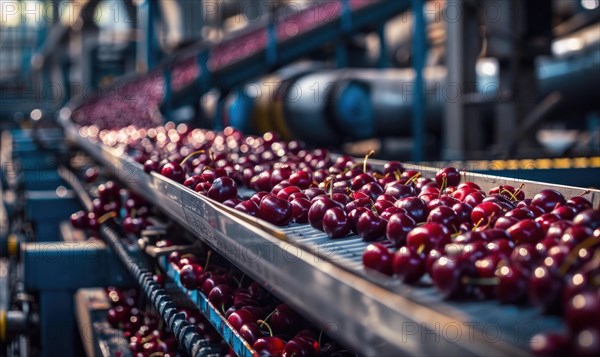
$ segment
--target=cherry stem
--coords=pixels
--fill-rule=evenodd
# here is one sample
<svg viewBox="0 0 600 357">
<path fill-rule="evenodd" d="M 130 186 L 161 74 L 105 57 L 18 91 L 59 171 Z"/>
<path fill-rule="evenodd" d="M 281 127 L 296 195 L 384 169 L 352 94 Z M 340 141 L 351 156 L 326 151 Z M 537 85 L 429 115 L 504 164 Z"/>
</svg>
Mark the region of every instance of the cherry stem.
<svg viewBox="0 0 600 357">
<path fill-rule="evenodd" d="M 149 335 L 145 337 L 140 341 L 142 345 L 152 340 L 155 337 L 151 334 L 149 334 Z"/>
<path fill-rule="evenodd" d="M 462 283 L 466 285 L 477 285 L 494 286 L 499 284 L 499 279 L 496 277 L 483 278 L 479 278 L 463 277 L 461 280 Z"/>
<path fill-rule="evenodd" d="M 221 310 L 223 314 L 224 317 L 226 314 L 225 308 L 225 304 L 224 301 L 221 305 Z"/>
<path fill-rule="evenodd" d="M 212 250 L 210 250 L 207 252 L 207 256 L 204 267 L 204 271 L 206 271 L 208 267 L 212 254 Z"/>
<path fill-rule="evenodd" d="M 579 197 L 584 197 L 582 196 L 587 195 L 591 193 L 591 190 L 588 189 L 584 191 L 584 192 L 579 195 Z"/>
<path fill-rule="evenodd" d="M 582 242 L 577 245 L 569 254 L 559 269 L 560 273 L 564 276 L 575 262 L 579 254 L 580 250 L 592 247 L 598 244 L 600 244 L 600 240 L 593 236 L 590 236 Z"/>
<path fill-rule="evenodd" d="M 484 220 L 483 216 L 474 226 L 472 229 L 472 231 L 475 231 Z"/>
<path fill-rule="evenodd" d="M 440 196 L 441 196 L 443 191 L 444 191 L 447 186 L 447 176 L 444 172 L 442 179 L 442 185 L 440 189 Z"/>
<path fill-rule="evenodd" d="M 107 213 L 106 213 L 99 218 L 97 219 L 98 224 L 102 224 L 111 218 L 115 218 L 117 215 L 118 214 L 114 211 L 112 211 Z"/>
<path fill-rule="evenodd" d="M 503 188 L 499 193 L 501 196 L 503 193 L 507 193 L 512 201 L 518 201 L 518 200 L 515 193 L 514 193 L 509 190 Z"/>
<path fill-rule="evenodd" d="M 265 321 L 270 315 L 269 316 L 264 320 L 257 320 L 257 323 L 259 323 L 261 328 L 263 327 L 261 326 L 266 326 L 269 332 L 269 334 L 272 338 L 273 334 L 272 330 L 269 324 Z"/>
<path fill-rule="evenodd" d="M 320 349 L 321 347 L 321 342 L 323 331 L 325 329 L 321 328 L 318 338 L 318 343 Z"/>
<path fill-rule="evenodd" d="M 425 244 L 423 244 L 419 246 L 417 250 L 417 252 L 419 255 L 423 252 L 425 248 Z"/>
<path fill-rule="evenodd" d="M 326 184 L 325 189 L 329 191 L 328 194 L 330 198 L 332 198 L 333 192 L 333 181 L 335 177 L 333 174 L 326 179 Z"/>
<path fill-rule="evenodd" d="M 194 156 L 205 152 L 205 150 L 199 150 L 195 151 L 186 156 L 180 163 L 180 166 L 183 166 L 190 158 Z"/>
<path fill-rule="evenodd" d="M 420 173 L 417 173 L 411 177 L 406 181 L 405 185 L 407 185 L 417 180 L 421 175 Z"/>
<path fill-rule="evenodd" d="M 400 170 L 396 170 L 392 173 L 394 174 L 396 180 L 399 181 L 401 177 L 401 175 Z"/>
<path fill-rule="evenodd" d="M 158 352 L 154 352 L 149 355 L 149 357 L 159 357 L 164 356 L 164 352 L 156 351 Z"/>
<path fill-rule="evenodd" d="M 374 154 L 375 152 L 374 150 L 370 150 L 365 156 L 363 164 L 363 173 L 366 173 L 367 169 L 367 162 L 370 156 Z"/>
<path fill-rule="evenodd" d="M 521 183 L 521 184 L 514 193 L 515 196 L 519 194 L 522 190 L 525 185 L 525 183 Z"/>
</svg>

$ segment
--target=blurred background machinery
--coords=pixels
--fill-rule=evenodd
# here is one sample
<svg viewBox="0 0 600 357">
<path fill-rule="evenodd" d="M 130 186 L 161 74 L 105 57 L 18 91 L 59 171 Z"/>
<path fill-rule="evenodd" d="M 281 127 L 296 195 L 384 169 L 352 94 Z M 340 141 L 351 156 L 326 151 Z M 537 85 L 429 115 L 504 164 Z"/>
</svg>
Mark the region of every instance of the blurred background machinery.
<svg viewBox="0 0 600 357">
<path fill-rule="evenodd" d="M 174 81 L 174 68 L 188 59 L 189 71 L 197 70 L 208 47 L 246 36 L 248 45 L 267 35 L 269 63 L 259 60 L 261 70 L 250 74 L 233 65 L 214 75 L 193 73 L 188 80 L 157 88 L 160 113 L 153 113 L 155 120 L 196 121 L 204 126 L 218 128 L 230 124 L 254 133 L 273 129 L 313 144 L 362 151 L 361 140 L 379 147 L 384 156 L 418 160 L 446 160 L 588 155 L 598 152 L 598 105 L 596 99 L 600 45 L 597 1 L 399 1 L 381 5 L 387 14 L 341 16 L 338 33 L 323 25 L 334 12 L 361 2 L 341 1 L 312 14 L 318 26 L 309 39 L 281 46 L 283 39 L 265 32 L 277 17 L 288 19 L 290 34 L 300 38 L 297 12 L 312 6 L 312 1 L 227 1 L 92 0 L 75 3 L 67 1 L 1 1 L 3 21 L 0 27 L 1 51 L 2 123 L 28 122 L 35 108 L 49 118 L 68 102 L 72 109 L 105 88 L 119 94 L 119 85 L 161 72 L 165 83 Z M 238 59 L 249 55 L 237 53 Z"/>
</svg>

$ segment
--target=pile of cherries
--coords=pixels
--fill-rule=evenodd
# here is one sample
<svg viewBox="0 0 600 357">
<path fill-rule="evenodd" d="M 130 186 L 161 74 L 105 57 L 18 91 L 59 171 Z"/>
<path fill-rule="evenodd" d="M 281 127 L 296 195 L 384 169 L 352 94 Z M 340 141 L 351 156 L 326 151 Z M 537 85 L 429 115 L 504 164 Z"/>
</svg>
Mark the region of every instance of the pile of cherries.
<svg viewBox="0 0 600 357">
<path fill-rule="evenodd" d="M 92 200 L 92 210 L 88 212 L 81 210 L 72 214 L 70 218 L 71 225 L 75 228 L 80 229 L 86 229 L 92 232 L 97 232 L 101 223 L 108 219 L 120 216 L 123 208 L 124 214 L 122 221 L 122 228 L 128 233 L 137 235 L 149 224 L 147 219 L 151 211 L 148 202 L 142 197 L 131 191 L 122 188 L 116 183 L 110 180 L 100 185 L 96 188 L 97 197 Z"/>
<path fill-rule="evenodd" d="M 422 277 L 428 275 L 439 292 L 448 299 L 476 298 L 481 299 L 495 299 L 504 304 L 531 304 L 546 313 L 563 315 L 568 329 L 567 333 L 547 333 L 535 336 L 531 342 L 532 352 L 542 356 L 571 354 L 581 356 L 600 355 L 600 211 L 592 209 L 592 204 L 584 195 L 567 198 L 555 190 L 545 189 L 530 198 L 526 198 L 521 187 L 517 188 L 507 185 L 495 187 L 486 194 L 473 182 L 460 183 L 459 172 L 452 168 L 443 168 L 436 176 L 435 180 L 418 179 L 412 184 L 387 184 L 385 196 L 399 187 L 406 191 L 412 185 L 417 194 L 397 199 L 392 203 L 405 211 L 395 213 L 387 218 L 371 219 L 377 214 L 362 213 L 359 220 L 369 218 L 370 222 L 383 222 L 373 238 L 386 240 L 369 245 L 363 255 L 363 262 L 366 267 L 396 278 L 410 284 L 424 283 Z"/>
<path fill-rule="evenodd" d="M 202 260 L 191 254 L 181 255 L 177 252 L 173 252 L 168 258 L 169 262 L 178 270 L 181 285 L 189 290 L 200 290 L 216 309 L 220 310 L 232 328 L 239 332 L 240 336 L 261 356 L 274 356 L 293 357 L 308 356 L 354 356 L 355 354 L 343 349 L 321 332 L 313 327 L 299 314 L 286 304 L 280 303 L 266 290 L 256 282 L 249 282 L 244 283 L 245 277 L 239 273 L 209 263 L 210 258 Z"/>
<path fill-rule="evenodd" d="M 147 309 L 140 308 L 138 291 L 134 289 L 124 290 L 110 287 L 106 289 L 111 306 L 107 313 L 107 321 L 113 328 L 121 330 L 128 343 L 132 355 L 138 357 L 164 357 L 181 356 L 176 338 L 155 312 L 151 308 Z M 221 356 L 235 356 L 210 323 L 196 310 L 179 308 L 178 311 L 185 314 L 186 319 L 194 326 L 199 334 L 212 346 L 217 346 Z M 165 275 L 154 275 L 155 280 L 165 283 Z"/>
</svg>

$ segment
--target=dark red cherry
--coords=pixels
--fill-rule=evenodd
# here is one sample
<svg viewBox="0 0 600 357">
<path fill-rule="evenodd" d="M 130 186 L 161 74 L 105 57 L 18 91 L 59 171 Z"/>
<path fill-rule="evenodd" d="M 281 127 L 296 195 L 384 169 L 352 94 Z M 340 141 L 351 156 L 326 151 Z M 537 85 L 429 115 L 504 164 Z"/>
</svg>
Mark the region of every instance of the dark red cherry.
<svg viewBox="0 0 600 357">
<path fill-rule="evenodd" d="M 544 189 L 534 196 L 532 200 L 532 205 L 540 207 L 544 212 L 550 212 L 558 205 L 564 205 L 566 202 L 565 197 L 559 192 L 555 190 L 549 189 Z"/>
<path fill-rule="evenodd" d="M 404 213 L 396 213 L 391 215 L 388 221 L 385 234 L 387 239 L 396 247 L 400 247 L 406 245 L 406 238 L 408 234 L 416 225 L 415 221 L 411 217 Z"/>
<path fill-rule="evenodd" d="M 258 217 L 278 226 L 282 226 L 287 225 L 291 221 L 293 214 L 292 207 L 290 203 L 286 200 L 278 198 L 274 195 L 267 195 L 262 198 L 259 207 Z"/>
<path fill-rule="evenodd" d="M 393 256 L 391 252 L 384 245 L 380 243 L 374 243 L 368 245 L 362 257 L 362 261 L 364 266 L 370 269 L 378 271 L 386 275 L 393 275 Z"/>
<path fill-rule="evenodd" d="M 427 207 L 424 201 L 417 197 L 405 197 L 395 202 L 395 206 L 406 210 L 407 214 L 412 218 L 418 223 L 426 221 L 428 213 Z"/>
<path fill-rule="evenodd" d="M 185 173 L 183 169 L 178 162 L 169 162 L 162 167 L 161 171 L 161 175 L 162 175 L 174 181 L 179 183 L 183 183 L 185 180 Z"/>
<path fill-rule="evenodd" d="M 367 210 L 361 214 L 356 222 L 356 229 L 358 234 L 366 241 L 373 241 L 381 238 L 385 236 L 387 223 L 385 220 L 371 210 Z"/>
<path fill-rule="evenodd" d="M 419 253 L 415 251 L 411 250 L 406 247 L 402 247 L 394 254 L 393 263 L 393 268 L 394 274 L 398 276 L 403 282 L 411 284 L 417 282 L 425 273 L 425 263 L 426 257 L 424 253 Z"/>
<path fill-rule="evenodd" d="M 446 167 L 441 170 L 437 173 L 435 177 L 437 184 L 441 187 L 457 186 L 460 182 L 460 174 L 459 170 L 453 167 Z"/>
<path fill-rule="evenodd" d="M 323 231 L 331 238 L 336 238 L 343 237 L 349 234 L 351 231 L 349 220 L 346 213 L 342 207 L 336 206 L 327 210 L 323 218 Z"/>
</svg>

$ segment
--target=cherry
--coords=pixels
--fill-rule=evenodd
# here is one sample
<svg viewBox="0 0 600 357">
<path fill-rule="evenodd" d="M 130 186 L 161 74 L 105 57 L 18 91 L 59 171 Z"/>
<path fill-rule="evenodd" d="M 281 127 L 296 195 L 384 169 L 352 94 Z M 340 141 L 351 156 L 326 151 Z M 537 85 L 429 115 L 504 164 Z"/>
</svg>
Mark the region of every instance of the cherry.
<svg viewBox="0 0 600 357">
<path fill-rule="evenodd" d="M 498 285 L 496 286 L 495 293 L 496 298 L 502 303 L 514 304 L 523 302 L 527 295 L 527 278 L 520 270 L 511 265 L 500 262 L 496 271 L 496 276 L 498 279 Z"/>
<path fill-rule="evenodd" d="M 504 211 L 502 207 L 498 204 L 494 202 L 482 202 L 473 208 L 471 215 L 471 220 L 473 224 L 484 227 L 489 225 L 493 225 L 497 219 L 503 215 Z"/>
<path fill-rule="evenodd" d="M 202 284 L 200 288 L 200 289 L 205 295 L 209 295 L 213 288 L 220 284 L 224 284 L 227 283 L 227 278 L 223 275 L 217 275 L 211 274 L 211 276 L 206 278 Z"/>
<path fill-rule="evenodd" d="M 256 340 L 253 345 L 253 349 L 261 356 L 282 356 L 285 347 L 285 343 L 281 338 L 270 336 L 262 337 Z"/>
<path fill-rule="evenodd" d="M 87 226 L 88 221 L 87 214 L 85 211 L 82 210 L 71 214 L 70 218 L 70 222 L 73 227 L 77 229 L 85 229 Z"/>
<path fill-rule="evenodd" d="M 282 356 L 285 357 L 315 357 L 321 354 L 319 344 L 314 338 L 306 336 L 296 336 L 286 343 Z"/>
<path fill-rule="evenodd" d="M 184 181 L 183 185 L 188 188 L 193 189 L 200 183 L 202 182 L 202 180 L 199 175 L 194 175 L 190 177 L 189 177 Z"/>
<path fill-rule="evenodd" d="M 374 241 L 384 236 L 386 232 L 387 221 L 382 218 L 371 210 L 366 210 L 365 212 L 361 213 L 356 222 L 356 229 L 357 233 L 361 236 L 363 240 L 368 241 Z"/>
<path fill-rule="evenodd" d="M 563 220 L 559 220 L 554 222 L 550 224 L 548 229 L 546 233 L 546 238 L 557 239 L 561 239 L 565 231 L 573 225 L 570 221 Z"/>
<path fill-rule="evenodd" d="M 472 210 L 471 206 L 463 202 L 459 202 L 451 206 L 451 207 L 455 213 L 459 222 L 462 223 L 469 223 L 471 222 L 470 218 Z"/>
<path fill-rule="evenodd" d="M 259 209 L 255 202 L 251 200 L 246 200 L 237 204 L 234 208 L 235 209 L 241 212 L 248 214 L 252 216 L 257 216 L 258 214 Z"/>
<path fill-rule="evenodd" d="M 197 283 L 196 278 L 204 272 L 204 269 L 200 265 L 192 263 L 193 264 L 187 264 L 183 266 L 180 270 L 179 275 L 179 279 L 182 285 L 187 289 L 191 290 L 197 288 Z"/>
<path fill-rule="evenodd" d="M 498 254 L 490 254 L 489 256 L 483 257 L 474 261 L 475 266 L 477 273 L 479 279 L 492 279 L 495 277 L 498 263 L 503 258 Z M 479 298 L 486 299 L 493 298 L 495 294 L 495 286 L 486 284 L 477 284 L 476 289 L 476 294 Z"/>
<path fill-rule="evenodd" d="M 548 269 L 546 266 L 542 265 L 534 269 L 529 280 L 529 298 L 532 303 L 546 312 L 558 311 L 561 307 L 559 305 L 563 287 L 563 281 L 562 277 L 558 275 L 556 271 Z"/>
<path fill-rule="evenodd" d="M 395 206 L 406 210 L 407 214 L 412 218 L 418 223 L 425 222 L 427 218 L 428 212 L 427 206 L 423 200 L 417 197 L 405 197 L 395 202 Z"/>
<path fill-rule="evenodd" d="M 508 217 L 504 216 L 499 218 L 498 219 L 494 224 L 494 229 L 506 230 L 510 228 L 512 226 L 520 222 L 519 221 L 519 220 L 513 217 Z"/>
<path fill-rule="evenodd" d="M 434 284 L 437 289 L 446 299 L 461 298 L 469 295 L 472 289 L 468 283 L 468 279 L 471 278 L 476 277 L 476 272 L 472 263 L 459 259 L 443 256 L 434 262 L 431 268 L 431 277 Z"/>
<path fill-rule="evenodd" d="M 540 224 L 532 219 L 524 219 L 508 228 L 507 232 L 513 241 L 515 241 L 517 244 L 522 243 L 536 243 L 544 237 L 544 232 Z"/>
<path fill-rule="evenodd" d="M 384 191 L 382 187 L 376 182 L 369 182 L 362 186 L 358 191 L 358 192 L 363 193 L 369 197 L 373 200 L 376 200 L 376 198 L 384 193 Z"/>
<path fill-rule="evenodd" d="M 593 230 L 600 228 L 600 210 L 588 209 L 577 214 L 573 220 L 574 225 L 583 225 L 588 227 Z"/>
<path fill-rule="evenodd" d="M 357 222 L 360 216 L 365 212 L 370 211 L 368 208 L 364 207 L 359 207 L 355 209 L 348 213 L 348 221 L 352 232 L 356 234 L 358 233 L 357 228 Z"/>
<path fill-rule="evenodd" d="M 233 295 L 232 290 L 230 286 L 226 284 L 219 284 L 212 289 L 208 295 L 208 300 L 219 310 L 228 308 L 232 305 L 233 301 Z"/>
<path fill-rule="evenodd" d="M 576 213 L 575 209 L 572 207 L 565 205 L 557 207 L 551 212 L 551 213 L 559 217 L 560 219 L 571 220 L 575 217 Z"/>
<path fill-rule="evenodd" d="M 302 323 L 302 319 L 300 315 L 289 306 L 285 304 L 279 304 L 275 309 L 271 315 L 269 319 L 269 323 L 271 327 L 275 333 L 286 334 L 292 333 L 299 328 Z"/>
<path fill-rule="evenodd" d="M 336 238 L 343 237 L 349 234 L 351 230 L 349 221 L 348 217 L 346 213 L 342 207 L 337 206 L 331 208 L 326 211 L 323 220 L 323 231 L 331 238 Z"/>
<path fill-rule="evenodd" d="M 505 214 L 505 217 L 510 217 L 518 219 L 516 220 L 530 219 L 534 219 L 535 217 L 533 212 L 529 209 L 525 207 L 516 207 L 510 211 Z"/>
<path fill-rule="evenodd" d="M 528 274 L 532 271 L 537 264 L 541 258 L 543 253 L 537 250 L 534 244 L 528 243 L 523 243 L 516 246 L 511 254 L 510 258 L 511 262 L 516 268 L 520 269 L 523 273 Z"/>
<path fill-rule="evenodd" d="M 386 228 L 385 237 L 396 247 L 400 247 L 406 244 L 406 238 L 408 234 L 416 225 L 415 221 L 411 217 L 404 213 L 393 213 L 389 218 Z"/>
<path fill-rule="evenodd" d="M 381 218 L 387 221 L 389 221 L 390 218 L 393 214 L 400 213 L 406 214 L 406 211 L 404 209 L 393 206 L 387 208 L 380 213 Z"/>
<path fill-rule="evenodd" d="M 384 166 L 382 171 L 384 175 L 401 175 L 405 170 L 403 164 L 397 161 L 388 161 Z"/>
<path fill-rule="evenodd" d="M 179 183 L 183 183 L 185 180 L 185 173 L 183 169 L 178 162 L 168 162 L 162 167 L 161 171 L 161 175 L 162 175 L 174 181 Z"/>
<path fill-rule="evenodd" d="M 460 182 L 460 174 L 459 170 L 453 167 L 446 167 L 441 170 L 435 175 L 436 183 L 441 187 L 457 186 Z"/>
<path fill-rule="evenodd" d="M 240 336 L 245 340 L 251 345 L 252 345 L 260 338 L 264 337 L 264 333 L 262 331 L 256 323 L 245 323 L 239 330 Z"/>
<path fill-rule="evenodd" d="M 569 344 L 569 339 L 565 335 L 554 332 L 550 332 L 548 333 L 543 333 L 537 334 L 530 339 L 529 346 L 531 351 L 534 356 L 544 357 L 551 356 L 563 356 L 568 354 Z"/>
<path fill-rule="evenodd" d="M 410 284 L 418 282 L 425 273 L 425 265 L 426 257 L 424 253 L 419 253 L 415 251 L 411 250 L 406 247 L 402 247 L 394 254 L 393 261 L 393 272 L 404 282 Z"/>
<path fill-rule="evenodd" d="M 544 212 L 550 212 L 558 205 L 564 205 L 566 202 L 565 197 L 559 192 L 555 190 L 549 189 L 544 189 L 534 196 L 531 203 L 532 205 L 540 207 Z"/>
<path fill-rule="evenodd" d="M 234 180 L 228 177 L 219 177 L 214 180 L 210 188 L 207 193 L 208 197 L 215 200 L 219 202 L 223 202 L 227 200 L 233 199 L 237 197 L 237 186 Z"/>
<path fill-rule="evenodd" d="M 159 162 L 151 159 L 149 159 L 144 162 L 144 170 L 146 173 L 157 172 L 158 172 L 159 168 Z"/>
<path fill-rule="evenodd" d="M 308 215 L 311 205 L 310 201 L 308 199 L 299 197 L 301 198 L 296 198 L 290 201 L 292 208 L 292 215 L 294 222 L 299 223 L 308 223 Z"/>
<path fill-rule="evenodd" d="M 320 188 L 312 187 L 303 191 L 307 196 L 309 200 L 313 201 L 312 200 L 319 196 L 326 195 L 326 192 Z"/>
<path fill-rule="evenodd" d="M 453 232 L 457 232 L 460 224 L 458 217 L 453 209 L 449 207 L 445 206 L 438 206 L 430 211 L 427 218 L 427 222 L 433 222 L 438 223 L 443 225 L 449 229 Z"/>
<path fill-rule="evenodd" d="M 244 308 L 242 308 L 230 314 L 227 318 L 227 322 L 237 331 L 240 331 L 241 327 L 246 324 L 255 323 L 258 319 L 252 312 Z"/>
<path fill-rule="evenodd" d="M 572 331 L 579 331 L 593 327 L 600 328 L 600 299 L 597 292 L 585 291 L 574 296 L 567 302 L 565 313 L 565 319 L 567 324 Z"/>
<path fill-rule="evenodd" d="M 259 206 L 258 217 L 278 226 L 284 226 L 288 224 L 293 218 L 293 214 L 292 205 L 286 200 L 279 198 L 274 195 L 267 195 L 262 198 Z"/>
<path fill-rule="evenodd" d="M 432 249 L 437 249 L 442 247 L 446 244 L 450 242 L 450 236 L 445 227 L 437 223 L 425 223 L 424 225 L 418 226 L 408 233 L 406 240 L 406 246 L 411 249 L 418 252 L 421 251 L 427 253 Z"/>
<path fill-rule="evenodd" d="M 259 206 L 262 199 L 264 197 L 268 195 L 271 195 L 271 193 L 265 191 L 261 191 L 256 193 L 252 196 L 251 196 L 250 200 L 256 204 L 258 206 Z"/>
<path fill-rule="evenodd" d="M 547 232 L 551 224 L 561 219 L 559 216 L 553 213 L 545 213 L 535 218 L 535 221 L 539 223 L 541 226 L 544 232 Z"/>
<path fill-rule="evenodd" d="M 416 191 L 412 186 L 403 184 L 399 181 L 395 181 L 390 183 L 385 186 L 385 194 L 396 198 L 397 199 L 416 196 Z"/>
<path fill-rule="evenodd" d="M 566 229 L 561 239 L 561 244 L 565 244 L 572 248 L 576 246 L 593 235 L 593 230 L 583 225 L 576 224 Z"/>
<path fill-rule="evenodd" d="M 600 355 L 600 329 L 596 327 L 597 328 L 591 328 L 581 331 L 575 336 L 571 353 L 575 356 L 588 357 L 596 356 Z"/>
<path fill-rule="evenodd" d="M 379 214 L 383 213 L 385 210 L 391 207 L 392 207 L 396 208 L 392 202 L 385 200 L 377 200 L 373 206 L 373 207 L 377 212 Z"/>
<path fill-rule="evenodd" d="M 311 185 L 313 180 L 312 173 L 306 170 L 298 170 L 291 174 L 288 180 L 293 186 L 297 186 L 301 189 L 306 189 Z"/>
<path fill-rule="evenodd" d="M 393 268 L 392 264 L 393 256 L 386 246 L 380 243 L 374 243 L 368 245 L 362 257 L 363 265 L 367 268 L 372 269 L 389 276 L 393 275 Z"/>
<path fill-rule="evenodd" d="M 353 210 L 359 207 L 370 207 L 373 205 L 373 201 L 368 197 L 359 197 L 350 202 L 345 205 L 345 210 L 348 214 L 349 213 Z"/>
<path fill-rule="evenodd" d="M 501 185 L 491 189 L 488 193 L 488 195 L 500 195 L 513 201 L 520 201 L 525 199 L 525 194 L 520 188 L 516 188 L 510 185 Z"/>
<path fill-rule="evenodd" d="M 466 196 L 463 200 L 463 202 L 471 206 L 472 207 L 474 207 L 482 203 L 485 198 L 486 198 L 484 194 L 479 191 L 478 191 L 467 194 Z"/>
<path fill-rule="evenodd" d="M 323 229 L 323 218 L 326 211 L 331 208 L 338 206 L 342 207 L 342 204 L 326 196 L 321 197 L 317 198 L 312 203 L 310 208 L 308 212 L 308 220 L 311 226 L 314 228 L 321 230 Z"/>
<path fill-rule="evenodd" d="M 306 197 L 306 195 L 302 192 L 300 188 L 296 186 L 290 186 L 282 188 L 277 194 L 277 197 L 290 201 L 290 196 L 293 194 L 300 194 Z"/>
<path fill-rule="evenodd" d="M 376 183 L 376 179 L 372 176 L 363 172 L 352 179 L 351 188 L 352 190 L 356 191 L 360 189 L 366 185 L 368 183 Z"/>
<path fill-rule="evenodd" d="M 565 204 L 567 206 L 572 207 L 575 211 L 577 213 L 593 208 L 592 204 L 589 200 L 582 196 L 574 196 L 567 200 Z"/>
</svg>

